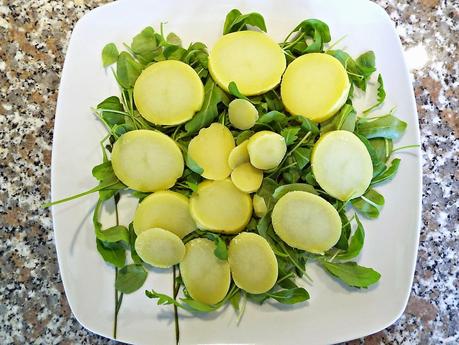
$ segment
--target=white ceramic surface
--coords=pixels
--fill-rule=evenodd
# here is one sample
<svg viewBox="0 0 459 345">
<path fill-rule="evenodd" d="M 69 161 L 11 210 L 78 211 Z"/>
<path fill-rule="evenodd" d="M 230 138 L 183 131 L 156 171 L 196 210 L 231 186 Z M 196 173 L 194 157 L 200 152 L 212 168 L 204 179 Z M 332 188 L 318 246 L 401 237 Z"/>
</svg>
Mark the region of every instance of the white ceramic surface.
<svg viewBox="0 0 459 345">
<path fill-rule="evenodd" d="M 399 39 L 389 18 L 382 8 L 366 0 L 295 0 L 273 1 L 244 0 L 232 1 L 129 0 L 112 3 L 91 11 L 76 24 L 69 44 L 60 87 L 55 126 L 52 162 L 52 199 L 56 200 L 92 187 L 96 184 L 90 173 L 91 168 L 101 161 L 99 141 L 106 133 L 89 109 L 105 97 L 119 93 L 109 69 L 105 72 L 101 65 L 100 52 L 105 44 L 113 41 L 120 47 L 148 24 L 158 29 L 160 22 L 167 22 L 166 31 L 176 32 L 185 42 L 202 41 L 211 46 L 221 34 L 225 14 L 232 8 L 238 8 L 243 12 L 258 11 L 264 15 L 270 35 L 279 41 L 299 22 L 307 18 L 320 18 L 329 24 L 334 41 L 346 35 L 338 47 L 344 47 L 353 55 L 372 49 L 376 53 L 378 69 L 383 75 L 388 95 L 385 110 L 397 105 L 396 115 L 408 123 L 407 133 L 397 145 L 419 144 L 418 122 L 414 98 Z M 249 303 L 239 327 L 232 308 L 207 316 L 191 317 L 185 314 L 180 318 L 181 344 L 211 343 L 320 344 L 340 342 L 379 331 L 394 322 L 404 310 L 411 287 L 419 235 L 421 187 L 420 150 L 411 150 L 411 154 L 398 154 L 402 159 L 400 170 L 393 182 L 376 188 L 386 197 L 386 204 L 379 219 L 365 222 L 366 243 L 359 261 L 362 265 L 373 267 L 383 274 L 380 283 L 367 290 L 348 289 L 316 267 L 309 267 L 314 283 L 305 285 L 311 296 L 310 302 L 294 307 L 288 307 L 271 304 L 257 306 Z M 54 232 L 61 273 L 67 297 L 73 313 L 83 326 L 108 338 L 112 333 L 114 298 L 114 269 L 105 264 L 97 253 L 90 215 L 96 200 L 96 195 L 53 207 Z M 119 316 L 118 339 L 124 342 L 139 344 L 173 344 L 175 340 L 171 307 L 158 307 L 143 295 L 143 289 L 125 297 Z M 170 293 L 172 286 L 171 272 L 150 272 L 145 288 Z M 124 200 L 132 206 L 122 218 L 128 224 L 133 204 L 132 200 Z M 110 210 L 106 210 L 106 225 L 110 225 Z"/>
</svg>

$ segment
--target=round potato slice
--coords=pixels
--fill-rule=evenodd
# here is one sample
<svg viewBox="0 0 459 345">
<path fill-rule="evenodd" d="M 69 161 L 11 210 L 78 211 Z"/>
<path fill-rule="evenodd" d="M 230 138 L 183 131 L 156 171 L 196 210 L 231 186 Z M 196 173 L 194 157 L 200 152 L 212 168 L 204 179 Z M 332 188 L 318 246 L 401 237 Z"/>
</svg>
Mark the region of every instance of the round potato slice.
<svg viewBox="0 0 459 345">
<path fill-rule="evenodd" d="M 274 230 L 282 240 L 292 247 L 304 250 L 313 253 L 322 254 L 335 245 L 341 234 L 341 220 L 338 213 L 334 207 L 324 199 L 316 195 L 307 192 L 299 191 L 294 191 L 288 193 L 281 197 L 274 207 L 272 214 L 272 223 Z"/>
<path fill-rule="evenodd" d="M 241 31 L 224 35 L 217 42 L 209 54 L 209 70 L 213 78 L 218 84 L 222 88 L 228 91 L 228 86 L 230 82 L 235 82 L 240 92 L 246 96 L 262 94 L 272 89 L 279 84 L 282 74 L 286 67 L 286 60 L 283 52 L 279 45 L 264 33 L 253 31 Z"/>
<path fill-rule="evenodd" d="M 230 268 L 227 260 L 221 260 L 215 256 L 214 252 L 215 248 L 215 242 L 202 238 L 198 238 L 192 240 L 185 245 L 186 251 L 185 257 L 180 264 L 181 277 L 188 292 L 192 298 L 199 302 L 211 305 L 219 302 L 227 295 L 230 285 Z"/>
<path fill-rule="evenodd" d="M 249 154 L 247 148 L 248 140 L 245 140 L 240 144 L 235 147 L 230 153 L 228 160 L 228 163 L 231 170 L 233 170 L 238 166 L 244 163 L 250 162 L 250 159 Z"/>
<path fill-rule="evenodd" d="M 255 168 L 249 163 L 245 163 L 235 168 L 231 174 L 231 179 L 234 185 L 243 192 L 250 193 L 256 192 L 260 187 L 262 183 L 263 177 L 263 172 L 260 170 Z"/>
<path fill-rule="evenodd" d="M 269 244 L 264 238 L 257 234 L 244 232 L 233 238 L 230 243 L 228 253 L 228 259 L 232 277 L 236 285 L 249 293 L 256 294 L 267 292 L 275 285 L 278 275 L 278 264 L 274 253 Z"/>
<path fill-rule="evenodd" d="M 162 125 L 175 125 L 183 123 L 191 119 L 196 111 L 200 109 L 202 105 L 204 97 L 204 87 L 201 80 L 192 67 L 180 61 L 172 60 L 166 60 L 152 64 L 142 71 L 135 83 L 134 90 L 134 100 L 140 114 L 147 120 L 155 124 Z"/>
<path fill-rule="evenodd" d="M 254 212 L 257 217 L 261 218 L 267 214 L 267 206 L 265 201 L 264 198 L 256 194 L 254 194 L 253 197 L 253 208 Z"/>
<path fill-rule="evenodd" d="M 272 131 L 261 131 L 254 134 L 249 140 L 247 147 L 251 164 L 256 168 L 263 170 L 267 170 L 275 168 L 278 166 L 286 154 L 287 148 L 284 137 Z"/>
<path fill-rule="evenodd" d="M 145 198 L 138 206 L 135 213 L 133 223 L 134 229 L 137 235 L 150 228 L 162 228 L 175 234 L 180 238 L 184 237 L 188 234 L 196 229 L 196 224 L 191 216 L 189 209 L 189 199 L 185 196 L 179 193 L 170 191 L 160 191 L 152 194 Z"/>
<path fill-rule="evenodd" d="M 281 85 L 281 95 L 284 105 L 291 114 L 296 115 L 301 115 L 314 121 L 319 122 L 325 121 L 336 113 L 345 103 L 349 92 L 350 86 L 349 78 L 345 69 L 337 59 L 327 54 L 321 53 L 312 53 L 303 55 L 295 59 L 286 69 Z"/>
<path fill-rule="evenodd" d="M 232 234 L 240 232 L 249 223 L 252 213 L 252 201 L 249 195 L 241 191 L 228 179 L 221 181 L 205 181 L 199 184 L 197 190 L 190 199 L 190 211 L 199 228 L 215 232 Z"/>
<path fill-rule="evenodd" d="M 130 188 L 142 192 L 150 192 L 167 189 L 173 186 L 178 178 L 183 174 L 184 166 L 183 156 L 178 146 L 171 138 L 164 134 L 159 132 L 148 130 L 135 130 L 124 134 L 114 143 L 111 159 L 114 172 L 119 179 Z"/>
<path fill-rule="evenodd" d="M 232 125 L 236 128 L 242 130 L 246 130 L 252 128 L 255 124 L 258 118 L 258 112 L 254 105 L 248 101 L 244 99 L 235 99 L 229 103 L 228 112 L 229 120 Z"/>
<path fill-rule="evenodd" d="M 326 133 L 316 143 L 312 151 L 311 160 L 312 170 L 318 184 L 330 195 L 342 201 L 346 201 L 361 196 L 367 189 L 373 177 L 373 167 L 371 158 L 369 153 L 362 141 L 354 134 L 348 131 L 340 130 Z"/>
<path fill-rule="evenodd" d="M 153 266 L 161 268 L 167 268 L 179 263 L 184 258 L 185 252 L 185 246 L 179 237 L 173 233 L 160 228 L 152 228 L 142 232 L 136 239 L 135 244 L 135 248 L 137 253 L 143 261 Z"/>
<path fill-rule="evenodd" d="M 219 123 L 213 123 L 208 128 L 204 128 L 199 131 L 199 134 L 190 141 L 188 149 L 188 153 L 193 160 L 204 170 L 201 175 L 207 179 L 216 180 L 222 180 L 230 176 L 231 170 L 228 163 L 228 159 L 231 152 L 235 147 L 234 139 L 230 130 L 225 126 Z"/>
</svg>

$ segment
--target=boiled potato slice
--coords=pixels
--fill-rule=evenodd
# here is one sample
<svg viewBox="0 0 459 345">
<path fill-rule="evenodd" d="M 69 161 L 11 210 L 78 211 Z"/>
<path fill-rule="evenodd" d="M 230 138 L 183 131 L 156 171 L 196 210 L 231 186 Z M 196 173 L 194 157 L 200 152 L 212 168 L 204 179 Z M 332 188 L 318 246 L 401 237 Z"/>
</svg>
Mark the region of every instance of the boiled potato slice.
<svg viewBox="0 0 459 345">
<path fill-rule="evenodd" d="M 242 130 L 246 130 L 252 128 L 255 124 L 258 118 L 258 112 L 254 105 L 248 101 L 244 99 L 235 99 L 229 103 L 228 112 L 229 120 L 232 125 L 236 128 Z"/>
<path fill-rule="evenodd" d="M 183 156 L 178 146 L 171 138 L 164 134 L 159 132 L 148 130 L 135 130 L 124 134 L 114 143 L 111 159 L 114 172 L 119 179 L 130 188 L 142 192 L 150 192 L 167 189 L 173 186 L 178 178 L 183 174 L 184 166 Z"/>
<path fill-rule="evenodd" d="M 236 285 L 249 293 L 256 294 L 267 292 L 275 285 L 278 275 L 278 264 L 274 253 L 269 244 L 264 238 L 257 234 L 244 232 L 233 238 L 230 243 L 228 253 L 228 259 L 232 277 Z"/>
<path fill-rule="evenodd" d="M 204 97 L 204 87 L 201 80 L 192 67 L 180 61 L 172 60 L 166 60 L 152 64 L 142 71 L 135 83 L 134 90 L 134 100 L 140 114 L 147 120 L 158 125 L 175 125 L 183 123 L 191 119 L 196 111 L 200 109 L 202 105 Z"/>
<path fill-rule="evenodd" d="M 179 263 L 184 258 L 185 252 L 185 246 L 179 237 L 173 233 L 160 228 L 152 228 L 142 232 L 136 239 L 135 244 L 135 248 L 137 253 L 143 261 L 153 266 L 161 268 L 167 268 Z"/>
<path fill-rule="evenodd" d="M 235 82 L 240 92 L 246 96 L 262 94 L 274 88 L 280 81 L 286 66 L 286 60 L 283 52 L 279 45 L 264 33 L 253 31 L 241 31 L 224 35 L 217 42 L 209 54 L 209 70 L 213 78 L 218 84 L 222 88 L 228 91 L 228 86 L 230 82 Z"/>
<path fill-rule="evenodd" d="M 248 140 L 245 140 L 240 144 L 235 147 L 230 153 L 228 160 L 228 163 L 231 170 L 233 170 L 238 166 L 244 163 L 250 162 L 249 154 L 247 148 Z"/>
<path fill-rule="evenodd" d="M 235 168 L 231 174 L 231 179 L 234 185 L 239 189 L 244 192 L 249 193 L 256 192 L 260 187 L 262 183 L 263 177 L 263 172 L 260 170 L 255 168 L 249 163 L 245 163 Z"/>
<path fill-rule="evenodd" d="M 281 197 L 274 207 L 272 214 L 272 224 L 275 231 L 282 240 L 292 247 L 304 250 L 313 253 L 322 254 L 335 245 L 341 234 L 341 220 L 338 213 L 334 207 L 324 199 L 316 195 L 307 192 L 299 191 L 294 191 L 288 193 Z"/>
<path fill-rule="evenodd" d="M 264 198 L 256 194 L 254 194 L 253 197 L 253 209 L 256 216 L 260 218 L 266 215 L 268 210 L 267 211 L 267 206 L 265 201 Z"/>
<path fill-rule="evenodd" d="M 215 247 L 215 242 L 202 238 L 198 238 L 192 240 L 185 245 L 186 253 L 184 258 L 180 265 L 181 276 L 188 292 L 192 298 L 199 302 L 212 305 L 221 301 L 227 295 L 230 285 L 230 269 L 228 261 L 217 258 L 214 253 Z"/>
<path fill-rule="evenodd" d="M 281 135 L 271 131 L 262 131 L 254 134 L 249 140 L 247 148 L 249 153 L 250 161 L 253 166 L 259 169 L 266 170 L 272 169 L 277 167 L 285 156 L 287 148 L 285 140 Z"/>
<path fill-rule="evenodd" d="M 367 189 L 373 177 L 373 167 L 371 158 L 368 151 L 365 146 L 357 136 L 351 132 L 341 130 L 325 133 L 316 143 L 312 151 L 311 160 L 312 170 L 318 184 L 330 195 L 342 201 L 346 201 L 361 196 Z"/>
<path fill-rule="evenodd" d="M 189 209 L 189 199 L 185 196 L 179 193 L 171 191 L 160 191 L 152 194 L 145 198 L 139 205 L 135 213 L 133 223 L 134 229 L 137 235 L 146 230 L 152 228 L 162 228 L 173 233 L 182 238 L 197 228 L 196 224 L 191 216 Z"/>
<path fill-rule="evenodd" d="M 193 160 L 204 170 L 202 176 L 208 179 L 215 180 L 222 180 L 228 177 L 231 172 L 228 162 L 229 155 L 235 146 L 234 139 L 230 130 L 225 126 L 219 123 L 213 123 L 208 128 L 204 128 L 199 131 L 199 134 L 190 141 L 188 149 L 188 153 Z"/>
<path fill-rule="evenodd" d="M 249 222 L 252 214 L 252 202 L 249 194 L 242 192 L 228 179 L 221 181 L 205 181 L 199 184 L 197 190 L 190 199 L 190 211 L 199 228 L 215 232 L 232 234 L 240 232 Z"/>
<path fill-rule="evenodd" d="M 349 92 L 350 86 L 349 78 L 345 69 L 337 59 L 327 54 L 321 53 L 313 53 L 303 55 L 295 59 L 288 67 L 285 72 L 281 85 L 281 95 L 284 105 L 291 114 L 296 115 L 301 115 L 314 121 L 319 122 L 325 121 L 336 113 L 345 103 Z"/>
</svg>

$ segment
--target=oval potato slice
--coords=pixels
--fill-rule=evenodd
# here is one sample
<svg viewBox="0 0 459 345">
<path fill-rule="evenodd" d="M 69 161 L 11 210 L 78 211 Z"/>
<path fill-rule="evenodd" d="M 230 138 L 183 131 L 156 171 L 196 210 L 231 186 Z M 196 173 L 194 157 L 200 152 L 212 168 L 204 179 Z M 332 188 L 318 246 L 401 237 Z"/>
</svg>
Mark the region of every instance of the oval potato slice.
<svg viewBox="0 0 459 345">
<path fill-rule="evenodd" d="M 231 174 L 231 179 L 234 185 L 243 192 L 250 193 L 256 192 L 260 187 L 262 183 L 263 177 L 263 172 L 260 170 L 255 168 L 249 163 L 245 163 L 235 168 Z"/>
<path fill-rule="evenodd" d="M 250 159 L 250 163 L 256 168 L 263 170 L 267 170 L 275 168 L 278 166 L 286 154 L 287 148 L 284 137 L 277 133 L 270 131 L 261 131 L 254 134 L 249 140 L 247 147 Z"/>
<path fill-rule="evenodd" d="M 250 162 L 250 159 L 249 154 L 247 148 L 248 140 L 245 140 L 240 144 L 235 147 L 230 153 L 228 160 L 229 167 L 233 170 L 238 166 L 244 163 Z"/>
<path fill-rule="evenodd" d="M 254 105 L 248 101 L 244 99 L 235 99 L 229 103 L 228 111 L 228 115 L 230 123 L 236 128 L 242 130 L 246 130 L 252 128 L 255 124 L 258 118 L 258 112 Z"/>
<path fill-rule="evenodd" d="M 253 197 L 253 206 L 254 212 L 257 217 L 261 218 L 267 214 L 267 206 L 265 201 L 264 198 L 256 194 L 254 194 Z"/>
</svg>

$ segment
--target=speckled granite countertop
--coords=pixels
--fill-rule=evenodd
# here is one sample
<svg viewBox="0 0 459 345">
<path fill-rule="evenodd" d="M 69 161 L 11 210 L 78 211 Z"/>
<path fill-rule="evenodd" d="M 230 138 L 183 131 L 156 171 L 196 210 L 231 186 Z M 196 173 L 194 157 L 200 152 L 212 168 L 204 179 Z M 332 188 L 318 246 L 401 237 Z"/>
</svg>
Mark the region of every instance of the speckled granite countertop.
<svg viewBox="0 0 459 345">
<path fill-rule="evenodd" d="M 83 329 L 72 315 L 66 300 L 57 265 L 50 212 L 40 208 L 40 204 L 49 198 L 51 145 L 53 133 L 53 123 L 60 75 L 68 41 L 75 22 L 88 11 L 104 2 L 93 0 L 56 1 L 40 0 L 2 0 L 0 4 L 0 290 L 0 344 L 22 344 L 26 343 L 47 344 L 56 343 L 102 344 L 108 341 Z M 418 260 L 411 296 L 404 314 L 395 324 L 383 331 L 350 343 L 387 344 L 459 344 L 459 338 L 459 158 L 459 87 L 458 72 L 459 2 L 455 0 L 410 0 L 393 1 L 377 0 L 395 22 L 408 56 L 414 56 L 413 77 L 422 137 L 424 182 L 422 227 Z"/>
</svg>

